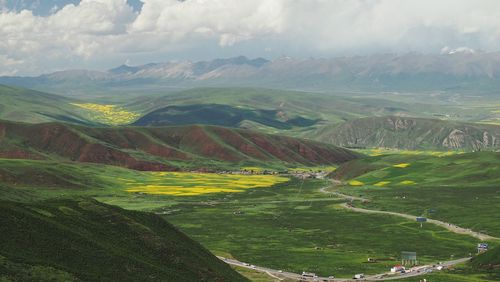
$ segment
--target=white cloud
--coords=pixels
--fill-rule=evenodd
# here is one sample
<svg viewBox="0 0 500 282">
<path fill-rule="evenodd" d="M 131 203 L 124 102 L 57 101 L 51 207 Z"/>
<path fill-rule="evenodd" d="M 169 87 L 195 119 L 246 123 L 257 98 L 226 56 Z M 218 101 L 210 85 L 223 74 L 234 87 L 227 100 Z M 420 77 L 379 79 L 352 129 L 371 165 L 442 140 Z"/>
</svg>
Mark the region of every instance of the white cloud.
<svg viewBox="0 0 500 282">
<path fill-rule="evenodd" d="M 181 40 L 191 36 L 212 37 L 218 37 L 221 46 L 231 45 L 239 41 L 251 39 L 257 36 L 262 36 L 279 33 L 283 18 L 281 14 L 282 8 L 282 1 L 255 0 L 241 0 L 237 1 L 225 0 L 193 0 L 182 2 L 175 0 L 145 0 L 140 14 L 131 26 L 130 33 L 151 33 L 160 35 L 174 41 Z"/>
<path fill-rule="evenodd" d="M 500 8 L 500 2 L 495 0 L 468 1 L 448 0 L 435 1 L 425 0 L 261 0 L 143 0 L 144 4 L 140 11 L 135 13 L 125 0 L 82 0 L 78 5 L 68 4 L 44 17 L 34 15 L 28 10 L 16 11 L 0 10 L 0 73 L 11 73 L 14 67 L 21 73 L 38 73 L 60 68 L 73 68 L 92 65 L 99 68 L 130 58 L 137 62 L 143 58 L 161 60 L 171 52 L 180 53 L 185 52 L 188 57 L 190 51 L 215 41 L 220 45 L 213 54 L 223 53 L 225 49 L 237 51 L 242 42 L 253 44 L 261 55 L 272 55 L 278 52 L 293 53 L 307 57 L 316 54 L 349 54 L 384 51 L 405 52 L 409 51 L 438 52 L 446 45 L 452 50 L 461 46 L 485 50 L 500 50 L 500 19 L 497 12 Z M 0 0 L 0 7 L 5 7 L 5 0 Z"/>
</svg>

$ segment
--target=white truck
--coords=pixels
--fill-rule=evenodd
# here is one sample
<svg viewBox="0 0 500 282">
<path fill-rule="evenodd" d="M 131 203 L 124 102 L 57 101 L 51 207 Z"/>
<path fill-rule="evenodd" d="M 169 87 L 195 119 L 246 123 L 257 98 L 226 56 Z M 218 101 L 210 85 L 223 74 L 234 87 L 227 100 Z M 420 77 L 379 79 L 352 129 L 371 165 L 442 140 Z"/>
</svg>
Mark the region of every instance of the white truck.
<svg viewBox="0 0 500 282">
<path fill-rule="evenodd" d="M 353 278 L 356 279 L 362 279 L 366 276 L 363 274 L 355 274 Z"/>
<path fill-rule="evenodd" d="M 314 273 L 311 273 L 303 271 L 302 273 L 302 277 L 316 278 L 318 276 Z"/>
</svg>

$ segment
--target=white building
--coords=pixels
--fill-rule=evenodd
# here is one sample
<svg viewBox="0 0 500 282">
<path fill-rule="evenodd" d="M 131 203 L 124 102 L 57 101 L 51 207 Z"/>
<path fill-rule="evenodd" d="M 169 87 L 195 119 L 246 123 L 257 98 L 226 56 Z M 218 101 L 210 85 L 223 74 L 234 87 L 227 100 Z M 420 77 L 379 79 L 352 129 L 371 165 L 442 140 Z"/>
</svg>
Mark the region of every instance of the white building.
<svg viewBox="0 0 500 282">
<path fill-rule="evenodd" d="M 397 265 L 395 266 L 390 269 L 391 273 L 395 273 L 405 271 L 405 267 L 401 265 Z"/>
</svg>

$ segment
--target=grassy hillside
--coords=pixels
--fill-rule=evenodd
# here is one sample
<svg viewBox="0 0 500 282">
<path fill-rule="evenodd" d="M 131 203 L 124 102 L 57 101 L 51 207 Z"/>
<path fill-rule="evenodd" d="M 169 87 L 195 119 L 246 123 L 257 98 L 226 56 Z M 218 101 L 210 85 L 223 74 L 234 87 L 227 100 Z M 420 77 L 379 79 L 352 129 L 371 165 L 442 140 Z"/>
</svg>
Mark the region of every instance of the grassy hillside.
<svg viewBox="0 0 500 282">
<path fill-rule="evenodd" d="M 474 153 L 463 153 L 446 156 L 438 157 L 430 155 L 400 155 L 396 154 L 386 155 L 364 158 L 346 163 L 338 168 L 334 173 L 335 177 L 342 180 L 355 179 L 367 185 L 374 185 L 382 181 L 388 181 L 386 185 L 380 187 L 397 185 L 404 180 L 410 180 L 421 186 L 450 186 L 454 185 L 469 186 L 493 185 L 500 180 L 500 169 L 497 164 L 500 164 L 500 152 L 476 152 Z"/>
<path fill-rule="evenodd" d="M 475 257 L 471 260 L 470 264 L 474 270 L 479 271 L 488 272 L 490 280 L 499 281 L 500 279 L 500 247 L 496 246 L 485 252 Z"/>
<path fill-rule="evenodd" d="M 500 248 L 497 247 L 479 255 L 472 260 L 472 265 L 476 266 L 477 267 L 489 267 L 498 268 L 500 265 Z"/>
<path fill-rule="evenodd" d="M 498 199 L 500 176 L 500 153 L 490 152 L 476 152 L 442 157 L 419 155 L 387 155 L 367 158 L 349 162 L 341 166 L 334 172 L 334 176 L 344 182 L 346 186 L 337 188 L 341 192 L 368 198 L 370 202 L 363 204 L 368 208 L 401 212 L 416 215 L 420 215 L 449 222 L 498 237 L 500 236 L 500 218 L 498 212 L 500 205 Z"/>
<path fill-rule="evenodd" d="M 479 270 L 488 272 L 492 276 L 492 280 L 496 280 L 496 281 L 500 280 L 500 247 L 494 247 L 486 252 L 479 255 L 473 258 L 470 264 L 475 270 Z"/>
<path fill-rule="evenodd" d="M 417 150 L 434 149 L 448 150 L 452 149 L 469 150 L 492 149 L 500 148 L 500 125 L 492 125 L 432 119 L 389 116 L 384 117 L 373 117 L 356 119 L 335 125 L 332 125 L 321 128 L 312 134 L 314 139 L 324 142 L 347 147 L 360 147 L 365 148 L 382 147 Z"/>
<path fill-rule="evenodd" d="M 0 243 L 0 280 L 26 281 L 30 280 L 43 281 L 145 281 L 245 281 L 245 279 L 198 244 L 190 239 L 158 216 L 151 214 L 124 210 L 120 208 L 103 204 L 93 200 L 55 200 L 29 204 L 1 201 L 0 206 L 0 232 L 2 236 Z"/>
<path fill-rule="evenodd" d="M 35 123 L 53 121 L 62 121 L 76 123 L 91 123 L 86 117 L 85 112 L 75 106 L 71 105 L 74 100 L 60 96 L 27 89 L 11 87 L 0 84 L 0 119 Z"/>
<path fill-rule="evenodd" d="M 146 128 L 136 127 L 95 128 L 56 123 L 38 124 L 34 125 L 8 122 L 0 122 L 0 157 L 9 158 L 40 159 L 55 159 L 116 165 L 139 170 L 175 170 L 181 168 L 202 168 L 206 169 L 227 168 L 235 168 L 235 164 L 242 165 L 256 165 L 266 167 L 275 167 L 314 165 L 324 165 L 340 163 L 358 157 L 357 153 L 331 145 L 305 140 L 281 136 L 263 134 L 251 131 L 209 126 L 150 127 Z"/>
</svg>

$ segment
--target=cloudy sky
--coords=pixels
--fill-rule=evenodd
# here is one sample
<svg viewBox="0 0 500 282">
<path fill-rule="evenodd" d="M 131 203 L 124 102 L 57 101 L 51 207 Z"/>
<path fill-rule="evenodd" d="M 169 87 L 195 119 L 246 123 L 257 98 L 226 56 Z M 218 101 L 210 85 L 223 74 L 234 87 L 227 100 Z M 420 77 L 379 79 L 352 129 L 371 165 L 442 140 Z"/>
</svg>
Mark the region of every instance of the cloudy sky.
<svg viewBox="0 0 500 282">
<path fill-rule="evenodd" d="M 173 60 L 201 60 L 242 55 L 272 59 L 284 55 L 304 58 L 361 55 L 377 53 L 404 53 L 409 52 L 438 53 L 451 48 L 469 48 L 485 51 L 500 51 L 500 1 L 496 0 L 343 0 L 114 0 L 0 0 L 0 75 L 32 75 L 65 69 L 85 68 L 102 70 L 125 63 L 132 65 Z"/>
</svg>

